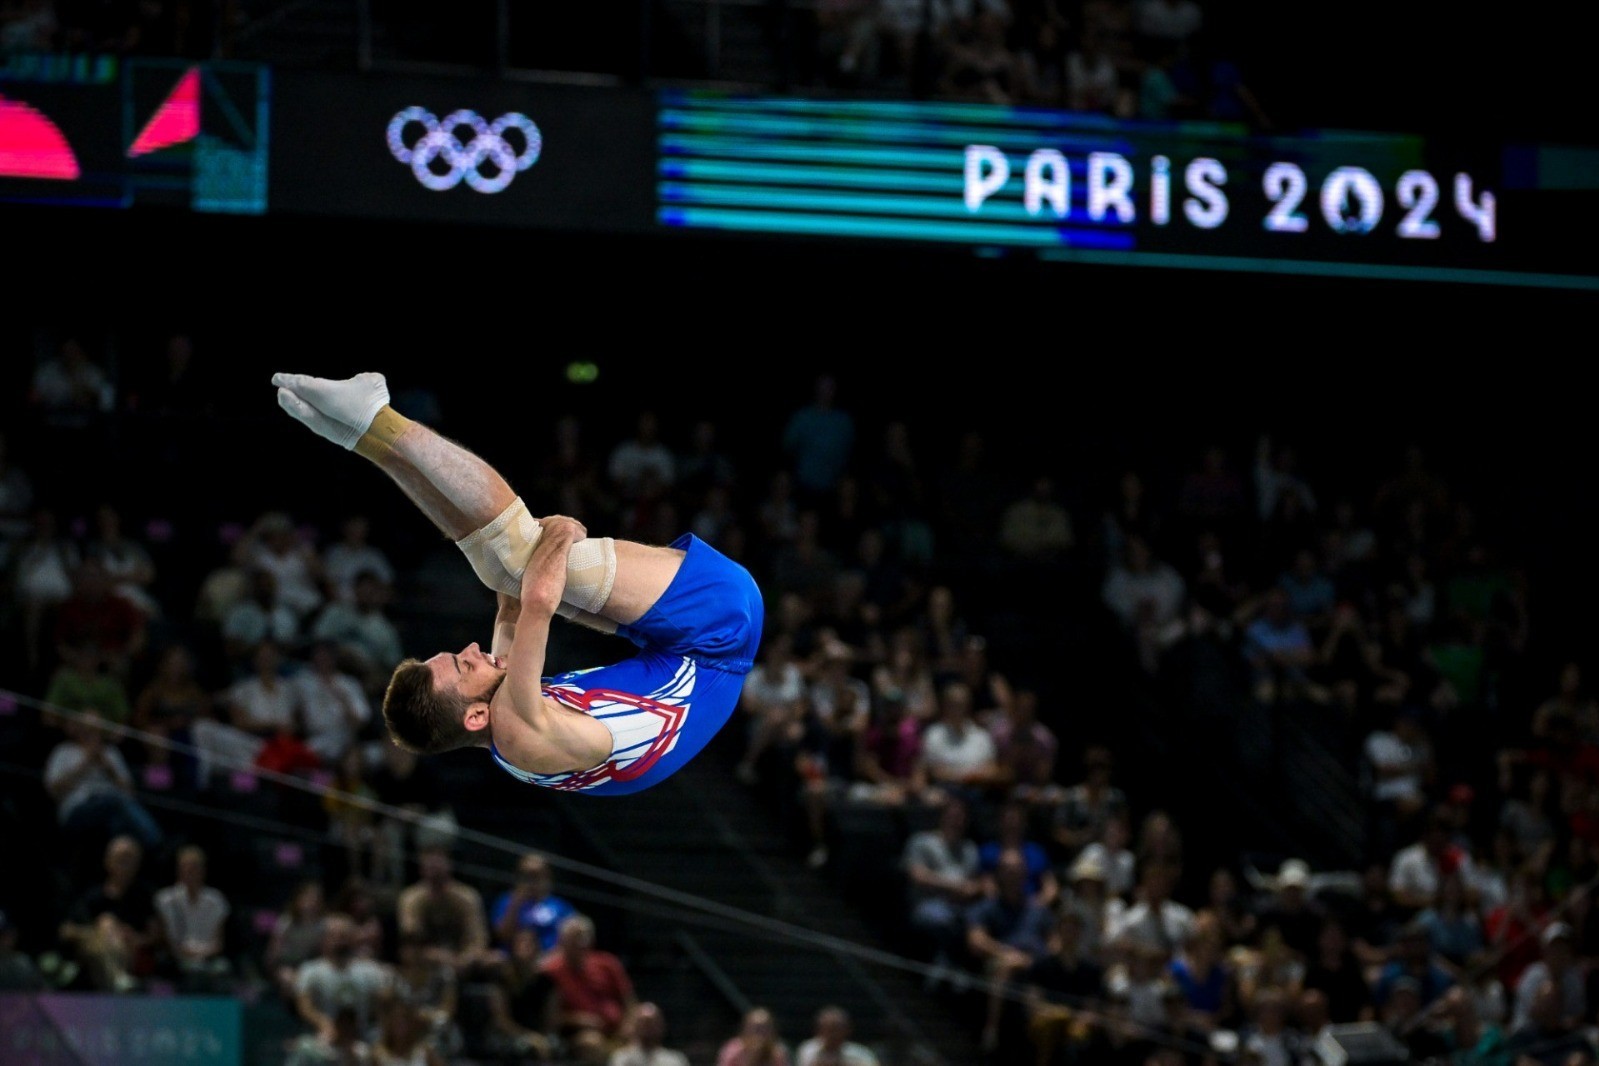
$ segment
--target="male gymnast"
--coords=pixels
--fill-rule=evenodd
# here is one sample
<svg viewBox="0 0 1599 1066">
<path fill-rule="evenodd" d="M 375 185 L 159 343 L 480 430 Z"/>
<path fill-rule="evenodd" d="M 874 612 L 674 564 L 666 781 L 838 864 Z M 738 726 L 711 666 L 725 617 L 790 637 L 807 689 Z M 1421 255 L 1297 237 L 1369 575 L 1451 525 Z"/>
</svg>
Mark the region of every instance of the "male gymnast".
<svg viewBox="0 0 1599 1066">
<path fill-rule="evenodd" d="M 427 755 L 469 746 L 485 747 L 502 768 L 525 783 L 604 796 L 634 793 L 661 782 L 697 755 L 731 716 L 760 644 L 764 614 L 762 595 L 748 571 L 690 533 L 666 547 L 589 536 L 580 522 L 562 515 L 536 520 L 502 477 L 478 455 L 392 409 L 384 376 L 373 372 L 338 381 L 279 372 L 271 378 L 281 407 L 317 434 L 376 463 L 466 555 L 479 578 L 497 594 L 498 607 L 488 654 L 478 644 L 397 665 L 383 699 L 383 715 L 394 743 Z M 543 677 L 549 628 L 554 614 L 633 641 L 639 654 L 612 665 Z"/>
</svg>

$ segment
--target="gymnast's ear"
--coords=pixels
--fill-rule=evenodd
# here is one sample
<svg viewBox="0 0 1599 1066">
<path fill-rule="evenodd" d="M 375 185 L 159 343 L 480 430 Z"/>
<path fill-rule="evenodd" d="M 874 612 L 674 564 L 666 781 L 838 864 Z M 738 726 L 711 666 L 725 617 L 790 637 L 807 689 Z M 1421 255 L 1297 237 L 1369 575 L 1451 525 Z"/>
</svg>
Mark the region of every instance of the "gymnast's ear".
<svg viewBox="0 0 1599 1066">
<path fill-rule="evenodd" d="M 476 733 L 487 729 L 489 724 L 489 701 L 479 700 L 468 705 L 464 711 L 463 726 L 469 732 Z"/>
</svg>

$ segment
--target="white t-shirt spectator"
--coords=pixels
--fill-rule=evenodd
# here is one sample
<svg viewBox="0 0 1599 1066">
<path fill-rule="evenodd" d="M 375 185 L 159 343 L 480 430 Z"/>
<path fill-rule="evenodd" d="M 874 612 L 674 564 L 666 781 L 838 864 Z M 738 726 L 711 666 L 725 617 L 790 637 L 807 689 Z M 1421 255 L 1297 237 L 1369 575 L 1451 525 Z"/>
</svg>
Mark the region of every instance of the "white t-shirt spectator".
<svg viewBox="0 0 1599 1066">
<path fill-rule="evenodd" d="M 319 607 L 323 598 L 307 555 L 299 551 L 291 551 L 280 554 L 258 545 L 249 555 L 247 565 L 270 571 L 275 578 L 278 601 L 299 616 L 305 616 Z"/>
<path fill-rule="evenodd" d="M 341 1008 L 350 1007 L 356 1011 L 359 1030 L 364 1033 L 371 1031 L 376 1021 L 376 1011 L 379 1001 L 387 992 L 392 982 L 392 973 L 384 964 L 367 959 L 353 958 L 341 969 L 325 958 L 318 957 L 303 964 L 296 973 L 296 992 L 307 995 L 318 1012 L 329 1017 L 334 1017 Z"/>
<path fill-rule="evenodd" d="M 1102 592 L 1103 600 L 1125 625 L 1130 627 L 1140 621 L 1140 605 L 1146 601 L 1153 605 L 1152 621 L 1160 625 L 1175 619 L 1184 599 L 1185 585 L 1180 575 L 1168 564 L 1154 560 L 1145 572 L 1139 574 L 1118 565 L 1107 577 Z"/>
<path fill-rule="evenodd" d="M 682 1052 L 665 1048 L 659 1048 L 649 1051 L 636 1047 L 625 1047 L 612 1053 L 607 1066 L 689 1066 L 689 1060 Z"/>
<path fill-rule="evenodd" d="M 1402 849 L 1395 855 L 1390 867 L 1389 878 L 1389 892 L 1432 897 L 1438 895 L 1440 872 L 1438 865 L 1422 843 L 1418 842 Z M 1469 857 L 1462 854 L 1457 859 L 1457 869 L 1464 883 L 1469 885 L 1474 879 L 1474 867 Z"/>
<path fill-rule="evenodd" d="M 132 787 L 133 779 L 125 761 L 116 747 L 105 746 L 104 761 L 87 772 L 58 803 L 58 817 L 63 824 L 81 804 L 97 794 L 108 792 L 122 792 Z M 89 757 L 85 748 L 75 742 L 68 741 L 56 745 L 47 759 L 44 771 L 44 784 L 48 790 L 78 771 Z"/>
<path fill-rule="evenodd" d="M 175 884 L 159 891 L 155 899 L 155 907 L 162 920 L 169 942 L 180 947 L 204 948 L 223 942 L 223 930 L 230 913 L 230 906 L 221 892 L 212 886 L 203 886 L 197 896 L 192 897 L 182 884 Z"/>
<path fill-rule="evenodd" d="M 299 690 L 287 680 L 280 680 L 270 689 L 257 677 L 250 677 L 236 683 L 227 690 L 224 699 L 230 708 L 237 708 L 252 728 L 270 728 L 294 732 L 297 726 L 296 713 L 301 704 Z"/>
<path fill-rule="evenodd" d="M 1076 862 L 1095 861 L 1105 872 L 1106 891 L 1113 896 L 1126 896 L 1136 884 L 1136 856 L 1129 850 L 1124 848 L 1113 852 L 1101 842 L 1095 841 L 1084 847 Z"/>
<path fill-rule="evenodd" d="M 976 877 L 979 871 L 979 853 L 975 842 L 964 838 L 953 846 L 938 830 L 928 829 L 910 836 L 901 861 L 907 876 L 913 867 L 920 867 L 940 878 L 970 880 Z M 918 899 L 942 895 L 938 890 L 921 887 L 910 881 L 912 895 Z"/>
<path fill-rule="evenodd" d="M 1106 940 L 1113 944 L 1136 943 L 1145 946 L 1174 950 L 1186 942 L 1194 921 L 1194 914 L 1188 907 L 1171 900 L 1160 903 L 1158 911 L 1143 900 L 1130 906 L 1118 907 L 1111 900 L 1111 913 L 1107 915 Z"/>
<path fill-rule="evenodd" d="M 840 1048 L 835 1057 L 824 1057 L 824 1049 L 820 1039 L 814 1037 L 802 1043 L 797 1050 L 795 1062 L 797 1066 L 835 1066 L 878 1066 L 878 1060 L 875 1054 L 863 1045 L 847 1040 Z"/>
<path fill-rule="evenodd" d="M 631 494 L 637 491 L 647 472 L 653 474 L 657 485 L 668 488 L 675 480 L 675 459 L 671 451 L 662 443 L 645 444 L 637 440 L 627 440 L 618 445 L 610 456 L 607 469 L 609 477 L 623 492 Z"/>
<path fill-rule="evenodd" d="M 325 679 L 312 670 L 305 670 L 294 676 L 291 683 L 297 690 L 304 717 L 308 746 L 329 764 L 335 763 L 353 744 L 359 728 L 370 720 L 372 713 L 369 701 L 357 680 L 341 672 Z"/>
<path fill-rule="evenodd" d="M 757 663 L 746 677 L 743 688 L 743 698 L 751 702 L 751 707 L 757 707 L 763 712 L 774 706 L 796 704 L 805 697 L 806 687 L 804 676 L 796 664 L 791 661 L 775 672 L 768 663 Z"/>
<path fill-rule="evenodd" d="M 1376 780 L 1373 787 L 1373 797 L 1381 802 L 1422 798 L 1423 786 L 1420 771 L 1425 759 L 1425 751 L 1407 743 L 1394 733 L 1386 731 L 1376 731 L 1369 735 L 1365 744 L 1365 755 L 1374 768 L 1411 768 L 1412 772 Z"/>
<path fill-rule="evenodd" d="M 292 645 L 298 641 L 300 623 L 294 612 L 282 604 L 278 604 L 267 610 L 254 600 L 243 600 L 229 607 L 221 622 L 221 632 L 224 637 L 248 648 L 269 639 L 281 645 Z"/>
<path fill-rule="evenodd" d="M 399 633 L 390 619 L 379 610 L 363 612 L 350 604 L 336 601 L 323 610 L 312 627 L 311 637 L 315 640 L 330 640 L 361 655 L 381 670 L 390 670 L 400 662 L 404 655 Z"/>
<path fill-rule="evenodd" d="M 370 544 L 354 546 L 338 542 L 330 546 L 324 554 L 323 565 L 326 576 L 341 600 L 348 602 L 354 600 L 354 582 L 359 574 L 369 571 L 375 574 L 384 582 L 392 585 L 395 579 L 394 570 L 386 555 L 378 548 Z"/>
<path fill-rule="evenodd" d="M 1555 980 L 1546 962 L 1539 960 L 1529 965 L 1516 983 L 1514 1011 L 1508 1030 L 1514 1032 L 1530 1024 L 1530 1016 L 1536 999 L 1545 983 Z M 1587 1016 L 1587 995 L 1584 975 L 1581 966 L 1571 966 L 1560 980 L 1555 982 L 1560 998 L 1562 1016 L 1581 1019 Z"/>
<path fill-rule="evenodd" d="M 1142 0 L 1136 9 L 1136 31 L 1143 36 L 1180 44 L 1191 37 L 1201 28 L 1203 17 L 1201 9 L 1195 0 Z"/>
<path fill-rule="evenodd" d="M 998 756 L 989 732 L 969 721 L 958 735 L 943 721 L 934 721 L 924 733 L 922 755 L 924 763 L 935 777 L 944 779 L 959 778 L 990 766 Z"/>
</svg>

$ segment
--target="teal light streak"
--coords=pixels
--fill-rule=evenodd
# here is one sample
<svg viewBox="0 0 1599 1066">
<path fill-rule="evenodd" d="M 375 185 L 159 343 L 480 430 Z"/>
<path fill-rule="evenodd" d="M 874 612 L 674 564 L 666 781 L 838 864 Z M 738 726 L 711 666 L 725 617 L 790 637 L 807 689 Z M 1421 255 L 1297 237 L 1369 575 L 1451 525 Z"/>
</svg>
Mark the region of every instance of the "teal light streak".
<svg viewBox="0 0 1599 1066">
<path fill-rule="evenodd" d="M 998 134 L 1011 140 L 1001 140 L 999 145 L 1011 144 L 1018 151 L 1036 149 L 1040 137 L 1048 137 L 1050 146 L 1091 150 L 1111 149 L 1124 142 L 1127 131 L 1064 132 L 1045 123 L 1030 124 L 1020 128 L 1001 131 L 990 128 L 955 125 L 925 116 L 914 122 L 887 122 L 852 116 L 822 118 L 664 110 L 660 114 L 660 126 L 664 131 L 734 136 L 817 138 L 851 141 L 900 142 L 915 145 L 939 144 L 960 145 L 992 142 Z"/>
<path fill-rule="evenodd" d="M 659 199 L 674 205 L 706 205 L 811 211 L 879 212 L 888 214 L 959 218 L 975 222 L 991 219 L 1013 222 L 1055 225 L 1066 223 L 1051 212 L 1029 215 L 1022 204 L 988 202 L 981 207 L 981 220 L 966 208 L 963 198 L 959 194 L 944 198 L 880 195 L 864 193 L 793 190 L 728 186 L 693 186 L 663 181 L 659 187 Z"/>
<path fill-rule="evenodd" d="M 1161 267 L 1223 271 L 1386 280 L 1399 280 L 1599 291 L 1599 277 L 1574 275 L 1461 268 L 1289 260 L 1142 251 L 1057 248 L 1039 252 L 1041 259 L 1101 265 Z"/>
<path fill-rule="evenodd" d="M 869 219 L 840 216 L 784 214 L 721 208 L 664 205 L 657 214 L 663 222 L 666 214 L 680 216 L 683 225 L 692 228 L 738 230 L 807 235 L 851 236 L 1036 247 L 1058 247 L 1068 239 L 1051 226 L 1026 226 L 906 220 Z"/>
<path fill-rule="evenodd" d="M 660 159 L 657 170 L 664 174 L 670 169 L 678 171 L 673 180 L 713 180 L 786 185 L 813 185 L 887 189 L 914 191 L 964 193 L 963 173 L 928 173 L 924 172 L 799 165 L 778 165 L 669 157 Z M 1007 186 L 1020 186 L 1020 179 L 1014 176 Z"/>
<path fill-rule="evenodd" d="M 763 160 L 788 160 L 819 164 L 845 163 L 918 167 L 961 173 L 964 166 L 964 153 L 951 149 L 890 149 L 843 147 L 833 143 L 780 143 L 730 139 L 725 137 L 668 134 L 661 137 L 660 146 L 663 155 L 670 158 L 673 153 L 724 158 Z"/>
</svg>

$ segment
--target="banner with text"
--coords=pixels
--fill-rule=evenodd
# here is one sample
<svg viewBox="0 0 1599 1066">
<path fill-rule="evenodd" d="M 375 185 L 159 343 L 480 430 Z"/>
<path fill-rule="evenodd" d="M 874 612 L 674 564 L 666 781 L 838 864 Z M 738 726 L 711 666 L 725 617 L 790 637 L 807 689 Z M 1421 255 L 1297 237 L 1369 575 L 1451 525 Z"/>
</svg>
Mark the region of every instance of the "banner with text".
<svg viewBox="0 0 1599 1066">
<path fill-rule="evenodd" d="M 28 995 L 0 994 L 0 1062 L 18 1066 L 239 1066 L 243 1052 L 240 1002 L 232 999 L 204 997 L 152 997 L 63 994 Z"/>
</svg>

